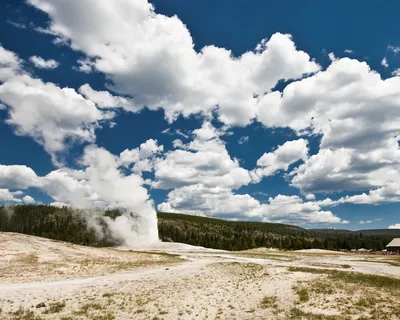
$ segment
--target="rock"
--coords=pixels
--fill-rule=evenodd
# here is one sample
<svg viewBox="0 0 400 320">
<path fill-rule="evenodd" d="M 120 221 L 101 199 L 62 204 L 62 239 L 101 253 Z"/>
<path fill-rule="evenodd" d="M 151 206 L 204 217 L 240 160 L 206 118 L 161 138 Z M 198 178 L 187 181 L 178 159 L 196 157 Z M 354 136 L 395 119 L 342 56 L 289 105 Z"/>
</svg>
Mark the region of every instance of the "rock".
<svg viewBox="0 0 400 320">
<path fill-rule="evenodd" d="M 164 269 L 167 270 L 169 270 L 169 268 Z"/>
<path fill-rule="evenodd" d="M 36 308 L 42 308 L 46 307 L 45 303 L 40 303 L 36 305 Z"/>
</svg>

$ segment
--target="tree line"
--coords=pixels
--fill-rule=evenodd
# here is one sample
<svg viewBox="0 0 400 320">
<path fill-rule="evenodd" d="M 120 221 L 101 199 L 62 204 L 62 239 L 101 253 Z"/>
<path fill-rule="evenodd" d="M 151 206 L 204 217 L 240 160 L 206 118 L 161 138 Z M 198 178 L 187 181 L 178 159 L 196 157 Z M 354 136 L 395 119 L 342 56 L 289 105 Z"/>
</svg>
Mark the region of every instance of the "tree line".
<svg viewBox="0 0 400 320">
<path fill-rule="evenodd" d="M 231 250 L 245 250 L 260 247 L 270 247 L 287 250 L 312 249 L 347 250 L 364 248 L 374 250 L 382 250 L 396 235 L 400 237 L 400 230 L 367 230 L 359 232 L 344 230 L 325 230 L 321 229 L 309 230 L 290 225 L 270 223 L 235 221 L 230 221 L 201 217 L 178 214 L 164 213 L 159 212 L 158 217 L 159 234 L 162 240 L 178 242 L 218 249 Z"/>
<path fill-rule="evenodd" d="M 90 226 L 83 211 L 66 207 L 61 208 L 45 205 L 19 205 L 15 206 L 0 207 L 0 231 L 15 232 L 38 236 L 63 241 L 84 245 L 97 247 L 112 246 L 118 243 L 112 238 L 105 222 L 99 219 L 98 223 L 101 227 L 101 232 Z"/>
<path fill-rule="evenodd" d="M 376 250 L 381 250 L 395 237 L 400 237 L 400 230 L 366 230 L 358 232 L 343 230 L 309 230 L 289 225 L 272 223 L 227 221 L 223 220 L 180 214 L 158 212 L 158 220 L 159 238 L 165 241 L 172 241 L 218 249 L 231 250 L 245 250 L 260 247 L 270 247 L 288 250 L 309 249 L 314 248 L 336 250 L 346 249 L 346 250 L 362 248 Z M 100 228 L 93 228 L 88 219 L 88 212 L 81 210 L 64 207 L 60 208 L 46 205 L 17 205 L 15 206 L 0 207 L 0 231 L 15 232 L 75 243 L 83 245 L 101 247 L 112 246 L 120 244 L 117 240 L 113 239 L 102 217 L 106 216 L 114 219 L 123 213 L 119 210 L 108 210 L 89 217 L 96 220 L 96 224 Z"/>
</svg>

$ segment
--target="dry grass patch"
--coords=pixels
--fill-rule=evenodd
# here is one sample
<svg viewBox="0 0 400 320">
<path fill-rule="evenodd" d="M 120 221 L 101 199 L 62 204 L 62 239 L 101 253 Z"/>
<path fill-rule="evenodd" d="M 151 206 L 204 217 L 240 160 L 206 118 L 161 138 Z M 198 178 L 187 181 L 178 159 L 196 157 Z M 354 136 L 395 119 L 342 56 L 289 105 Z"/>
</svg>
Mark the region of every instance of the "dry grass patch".
<svg viewBox="0 0 400 320">
<path fill-rule="evenodd" d="M 347 316 L 337 315 L 330 315 L 318 314 L 307 312 L 305 312 L 297 308 L 292 308 L 286 315 L 286 320 L 350 320 L 351 318 Z"/>
<path fill-rule="evenodd" d="M 105 309 L 105 306 L 102 305 L 98 303 L 87 303 L 83 305 L 82 305 L 79 310 L 75 311 L 74 312 L 75 315 L 80 316 L 84 316 L 88 317 L 90 312 L 93 311 L 101 311 Z"/>
<path fill-rule="evenodd" d="M 52 314 L 59 313 L 64 310 L 64 309 L 66 305 L 64 301 L 62 302 L 60 302 L 50 303 L 48 309 L 43 312 L 45 314 Z"/>
<path fill-rule="evenodd" d="M 278 308 L 277 301 L 277 297 L 275 296 L 266 296 L 261 300 L 260 305 L 260 307 L 264 309 L 270 308 L 274 308 L 274 309 Z"/>
<path fill-rule="evenodd" d="M 298 286 L 294 286 L 294 288 L 293 288 L 297 295 L 298 295 L 299 301 L 303 303 L 309 301 L 310 297 L 309 296 L 309 292 L 307 288 L 306 287 Z"/>
<path fill-rule="evenodd" d="M 35 264 L 37 263 L 39 259 L 37 255 L 33 253 L 31 254 L 22 254 L 22 255 L 17 257 L 15 261 L 16 262 L 19 264 L 25 264 L 29 265 L 31 264 Z"/>
<path fill-rule="evenodd" d="M 329 295 L 333 294 L 338 291 L 336 290 L 339 288 L 335 286 L 332 281 L 331 281 L 324 279 L 318 279 L 313 281 L 309 284 L 308 289 L 309 291 L 318 295 Z"/>
<path fill-rule="evenodd" d="M 398 298 L 400 295 L 400 280 L 382 276 L 335 270 L 320 269 L 297 267 L 288 267 L 289 271 L 296 272 L 304 272 L 318 274 L 322 276 L 295 289 L 299 297 L 300 302 L 305 306 L 312 307 L 325 311 L 329 310 L 341 313 L 341 315 L 337 316 L 318 314 L 307 314 L 299 309 L 293 309 L 290 314 L 293 317 L 288 319 L 297 319 L 296 316 L 300 319 L 357 319 L 361 320 L 372 319 L 396 319 L 400 317 L 400 302 Z M 307 289 L 307 295 L 302 291 Z M 308 299 L 301 296 L 307 297 L 308 294 Z"/>
<path fill-rule="evenodd" d="M 209 265 L 208 268 L 212 268 L 226 275 L 233 276 L 237 277 L 240 281 L 264 277 L 269 275 L 265 267 L 262 265 L 254 263 L 227 262 L 220 262 L 222 263 L 217 263 Z"/>
<path fill-rule="evenodd" d="M 33 311 L 25 309 L 21 307 L 16 311 L 14 312 L 10 312 L 10 319 L 15 320 L 44 320 L 43 318 L 38 315 L 36 315 Z"/>
<path fill-rule="evenodd" d="M 369 274 L 365 274 L 356 272 L 350 272 L 335 270 L 321 269 L 302 267 L 288 267 L 288 270 L 292 272 L 302 272 L 318 274 L 326 274 L 330 279 L 335 280 L 367 286 L 371 286 L 376 288 L 395 289 L 400 289 L 400 279 L 396 279 L 388 277 Z"/>
</svg>

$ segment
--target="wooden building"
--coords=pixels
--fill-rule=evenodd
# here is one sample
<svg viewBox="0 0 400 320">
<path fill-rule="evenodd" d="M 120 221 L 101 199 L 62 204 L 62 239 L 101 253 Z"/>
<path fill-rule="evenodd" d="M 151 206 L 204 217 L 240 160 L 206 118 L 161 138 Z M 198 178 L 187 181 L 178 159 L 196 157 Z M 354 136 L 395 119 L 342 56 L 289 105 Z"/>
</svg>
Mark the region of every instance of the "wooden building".
<svg viewBox="0 0 400 320">
<path fill-rule="evenodd" d="M 400 252 L 400 238 L 394 238 L 386 247 L 388 251 Z"/>
</svg>

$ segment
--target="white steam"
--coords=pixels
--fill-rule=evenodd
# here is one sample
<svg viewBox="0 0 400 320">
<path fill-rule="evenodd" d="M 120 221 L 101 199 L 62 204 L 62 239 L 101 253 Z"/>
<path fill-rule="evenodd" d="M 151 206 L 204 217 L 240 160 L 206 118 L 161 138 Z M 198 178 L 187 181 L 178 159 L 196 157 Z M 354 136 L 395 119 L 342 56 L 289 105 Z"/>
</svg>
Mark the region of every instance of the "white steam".
<svg viewBox="0 0 400 320">
<path fill-rule="evenodd" d="M 4 206 L 2 207 L 4 212 L 6 213 L 7 219 L 10 219 L 14 213 L 14 208 L 11 206 Z"/>
<path fill-rule="evenodd" d="M 143 187 L 143 180 L 141 176 L 137 174 L 124 175 L 118 168 L 118 159 L 106 150 L 95 146 L 89 146 L 85 150 L 82 163 L 87 166 L 86 173 L 93 189 L 99 198 L 117 208 L 124 208 L 128 211 L 114 220 L 107 219 L 108 226 L 114 237 L 123 240 L 126 246 L 136 246 L 156 242 L 158 238 L 157 217 L 153 201 L 150 201 L 147 189 Z"/>
<path fill-rule="evenodd" d="M 149 218 L 149 212 L 142 212 L 141 214 L 137 214 L 127 211 L 114 218 L 104 215 L 104 211 L 85 209 L 83 210 L 76 210 L 75 213 L 85 220 L 88 228 L 93 230 L 98 238 L 99 239 L 109 236 L 118 243 L 122 243 L 126 247 L 135 248 L 158 241 L 158 235 L 156 214 L 154 210 L 154 216 L 151 211 L 151 217 Z M 101 222 L 105 223 L 106 228 L 109 233 L 105 233 L 104 226 Z"/>
<path fill-rule="evenodd" d="M 84 166 L 84 170 L 61 169 L 53 171 L 43 178 L 43 187 L 52 198 L 58 203 L 62 203 L 79 208 L 84 209 L 88 225 L 97 231 L 101 230 L 100 221 L 88 208 L 101 209 L 123 209 L 124 213 L 114 219 L 103 217 L 113 238 L 120 240 L 128 247 L 136 247 L 153 243 L 158 241 L 157 216 L 153 201 L 149 197 L 147 189 L 143 187 L 144 181 L 140 173 L 133 173 L 125 169 L 121 169 L 119 158 L 106 150 L 91 144 L 85 148 L 80 164 Z"/>
<path fill-rule="evenodd" d="M 126 247 L 136 247 L 144 244 L 153 243 L 158 241 L 157 219 L 155 209 L 153 214 L 148 212 L 144 215 L 136 215 L 127 211 L 113 220 L 107 216 L 105 220 L 113 238 L 122 241 Z"/>
</svg>

